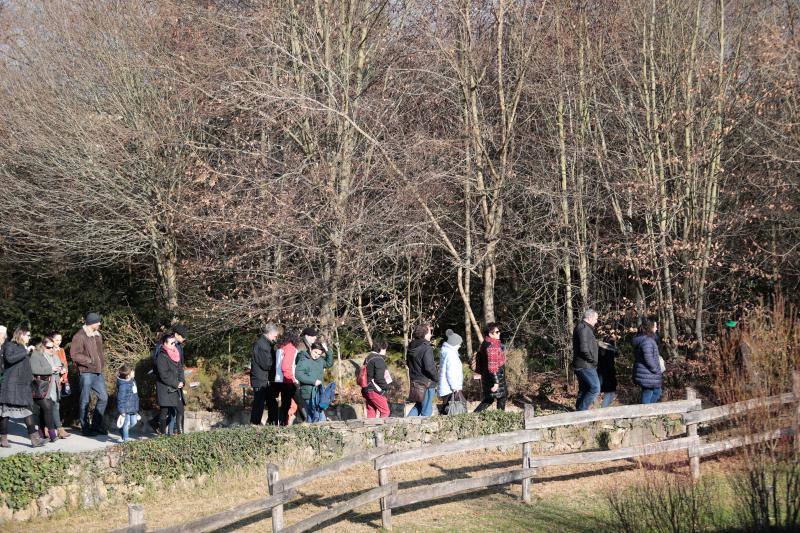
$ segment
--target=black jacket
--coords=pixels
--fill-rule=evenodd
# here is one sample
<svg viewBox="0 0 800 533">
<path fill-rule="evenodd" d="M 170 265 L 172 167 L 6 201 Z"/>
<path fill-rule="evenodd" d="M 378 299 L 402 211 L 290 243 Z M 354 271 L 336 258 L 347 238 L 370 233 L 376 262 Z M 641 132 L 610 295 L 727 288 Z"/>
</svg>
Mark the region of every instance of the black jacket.
<svg viewBox="0 0 800 533">
<path fill-rule="evenodd" d="M 0 387 L 0 404 L 28 407 L 33 406 L 32 390 L 33 376 L 27 349 L 22 345 L 9 341 L 3 345 L 3 359 L 4 366 L 2 383 Z"/>
<path fill-rule="evenodd" d="M 601 384 L 601 392 L 615 392 L 618 384 L 616 375 L 615 362 L 616 352 L 610 345 L 608 348 L 600 347 L 598 354 L 598 365 L 597 369 Z"/>
<path fill-rule="evenodd" d="M 162 349 L 157 356 L 156 360 L 157 380 L 156 386 L 157 402 L 160 407 L 178 407 L 181 397 L 178 387 L 178 382 L 185 382 L 183 366 L 179 363 L 172 361 L 167 353 Z"/>
<path fill-rule="evenodd" d="M 575 327 L 573 331 L 573 365 L 574 369 L 596 368 L 598 364 L 598 346 L 593 327 L 582 319 Z"/>
<path fill-rule="evenodd" d="M 387 366 L 383 356 L 374 352 L 370 352 L 365 360 L 367 372 L 367 387 L 362 388 L 362 394 L 370 391 L 385 395 L 388 391 L 387 390 L 390 385 L 385 381 L 385 377 Z M 382 390 L 378 391 L 375 386 L 376 385 Z"/>
<path fill-rule="evenodd" d="M 275 360 L 272 343 L 263 335 L 260 335 L 252 350 L 250 378 L 252 388 L 257 389 L 268 385 L 275 380 Z"/>
<path fill-rule="evenodd" d="M 417 382 L 425 384 L 429 388 L 436 385 L 438 381 L 438 374 L 434 358 L 433 349 L 430 343 L 423 339 L 413 339 L 408 347 L 406 360 L 409 371 L 409 377 L 411 381 Z"/>
</svg>

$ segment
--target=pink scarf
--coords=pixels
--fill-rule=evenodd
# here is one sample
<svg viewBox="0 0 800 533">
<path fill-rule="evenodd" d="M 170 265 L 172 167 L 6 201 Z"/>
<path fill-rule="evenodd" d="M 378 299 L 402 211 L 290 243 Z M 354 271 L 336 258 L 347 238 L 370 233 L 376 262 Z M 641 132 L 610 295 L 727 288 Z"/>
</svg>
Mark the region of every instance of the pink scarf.
<svg viewBox="0 0 800 533">
<path fill-rule="evenodd" d="M 176 363 L 180 363 L 180 355 L 178 350 L 176 346 L 172 345 L 163 344 L 162 347 L 172 361 Z"/>
</svg>

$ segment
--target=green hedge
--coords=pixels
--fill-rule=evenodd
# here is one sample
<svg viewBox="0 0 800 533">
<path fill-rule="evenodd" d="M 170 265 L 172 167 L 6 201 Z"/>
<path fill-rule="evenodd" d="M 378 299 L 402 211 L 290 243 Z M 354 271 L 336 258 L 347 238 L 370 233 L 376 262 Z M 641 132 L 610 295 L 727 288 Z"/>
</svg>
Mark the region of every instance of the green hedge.
<svg viewBox="0 0 800 533">
<path fill-rule="evenodd" d="M 72 456 L 68 454 L 57 452 L 52 453 L 36 454 L 21 453 L 0 459 L 0 501 L 4 502 L 10 509 L 21 509 L 27 506 L 29 502 L 46 493 L 49 488 L 64 481 L 67 474 Z"/>
</svg>

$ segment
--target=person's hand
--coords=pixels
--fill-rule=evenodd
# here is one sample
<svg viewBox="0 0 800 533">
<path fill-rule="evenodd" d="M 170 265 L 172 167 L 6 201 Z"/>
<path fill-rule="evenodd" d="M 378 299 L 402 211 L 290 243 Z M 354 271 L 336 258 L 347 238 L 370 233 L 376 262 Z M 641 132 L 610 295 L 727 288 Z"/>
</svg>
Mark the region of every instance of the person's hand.
<svg viewBox="0 0 800 533">
<path fill-rule="evenodd" d="M 491 389 L 491 392 L 496 392 L 499 388 L 499 384 L 495 384 Z"/>
<path fill-rule="evenodd" d="M 183 382 L 179 382 L 178 384 L 178 388 L 182 388 L 184 387 L 184 383 Z"/>
<path fill-rule="evenodd" d="M 323 383 L 319 380 L 316 380 L 315 382 L 315 386 L 319 386 Z"/>
</svg>

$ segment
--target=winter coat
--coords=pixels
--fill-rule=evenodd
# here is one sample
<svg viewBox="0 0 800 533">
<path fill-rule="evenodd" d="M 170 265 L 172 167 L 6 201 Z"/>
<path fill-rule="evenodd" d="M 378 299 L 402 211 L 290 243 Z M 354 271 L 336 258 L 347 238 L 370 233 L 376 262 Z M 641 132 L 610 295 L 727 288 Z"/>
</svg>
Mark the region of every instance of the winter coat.
<svg viewBox="0 0 800 533">
<path fill-rule="evenodd" d="M 58 384 L 60 379 L 61 361 L 56 355 L 51 355 L 38 350 L 34 350 L 31 355 L 30 361 L 32 374 L 40 379 L 44 382 L 45 379 L 49 381 L 49 385 L 46 398 L 55 402 L 59 400 L 59 393 Z"/>
<path fill-rule="evenodd" d="M 438 375 L 434 358 L 433 349 L 430 343 L 424 339 L 413 339 L 409 345 L 407 351 L 406 361 L 409 371 L 409 377 L 411 381 L 424 384 L 428 388 L 436 387 Z"/>
<path fill-rule="evenodd" d="M 280 363 L 283 376 L 283 383 L 295 383 L 295 377 L 294 377 L 296 361 L 298 350 L 294 344 L 290 342 L 283 346 L 283 356 Z"/>
<path fill-rule="evenodd" d="M 77 365 L 80 373 L 102 373 L 105 364 L 105 360 L 102 336 L 98 333 L 90 336 L 83 326 L 73 337 L 70 346 L 70 356 Z"/>
<path fill-rule="evenodd" d="M 597 368 L 598 363 L 598 346 L 593 327 L 582 319 L 575 327 L 573 331 L 573 369 Z"/>
<path fill-rule="evenodd" d="M 651 336 L 643 335 L 639 335 L 633 339 L 632 343 L 634 348 L 634 352 L 635 360 L 633 368 L 633 379 L 636 384 L 644 388 L 660 388 L 662 385 L 662 373 L 660 368 L 659 351 L 656 341 Z"/>
<path fill-rule="evenodd" d="M 439 396 L 441 397 L 449 395 L 458 390 L 463 390 L 463 368 L 458 351 L 459 346 L 452 346 L 444 341 L 440 351 Z"/>
<path fill-rule="evenodd" d="M 488 350 L 491 346 L 489 340 L 484 340 L 476 353 L 476 369 L 481 375 L 483 393 L 484 397 L 503 398 L 507 396 L 507 387 L 505 373 L 505 364 L 499 367 L 495 373 L 491 372 L 489 368 L 488 355 Z M 495 392 L 491 392 L 491 388 L 497 383 L 498 388 Z"/>
<path fill-rule="evenodd" d="M 250 377 L 251 385 L 254 389 L 258 389 L 262 387 L 267 386 L 275 380 L 275 361 L 272 343 L 267 338 L 265 335 L 260 335 L 252 350 Z"/>
<path fill-rule="evenodd" d="M 600 347 L 598 354 L 598 364 L 597 371 L 601 381 L 601 392 L 615 392 L 617 388 L 617 381 L 615 363 L 616 352 L 610 345 L 608 348 Z"/>
<path fill-rule="evenodd" d="M 366 367 L 368 385 L 362 389 L 362 395 L 370 391 L 385 395 L 389 386 L 385 379 L 387 367 L 384 357 L 375 352 L 370 352 L 365 359 L 364 363 Z"/>
<path fill-rule="evenodd" d="M 308 352 L 302 351 L 297 354 L 297 360 L 295 368 L 295 380 L 298 384 L 297 397 L 303 400 L 310 400 L 316 381 L 323 382 L 324 370 L 333 366 L 333 354 L 329 350 L 326 355 L 315 360 L 310 355 Z"/>
<path fill-rule="evenodd" d="M 27 349 L 23 346 L 10 340 L 4 344 L 3 350 L 4 368 L 2 382 L 0 389 L 0 404 L 28 407 L 32 407 L 33 403 L 32 392 L 33 376 Z"/>
<path fill-rule="evenodd" d="M 182 398 L 178 388 L 178 382 L 184 382 L 184 373 L 183 366 L 178 362 L 172 361 L 167 353 L 162 349 L 159 353 L 156 359 L 156 368 L 157 380 L 156 384 L 157 402 L 160 407 L 177 407 Z"/>
<path fill-rule="evenodd" d="M 134 379 L 127 380 L 119 378 L 117 378 L 117 410 L 119 414 L 138 414 L 139 410 L 139 400 L 138 393 L 134 391 L 135 383 Z"/>
</svg>

